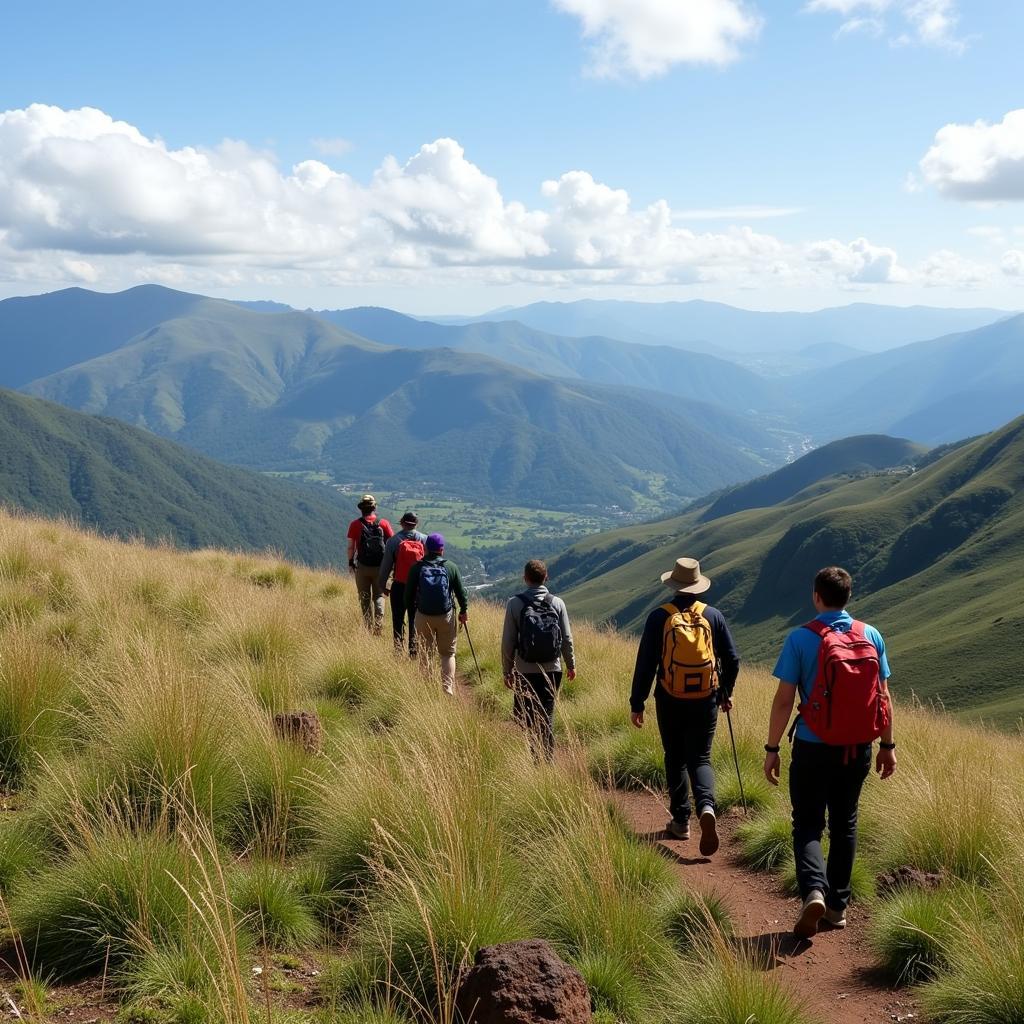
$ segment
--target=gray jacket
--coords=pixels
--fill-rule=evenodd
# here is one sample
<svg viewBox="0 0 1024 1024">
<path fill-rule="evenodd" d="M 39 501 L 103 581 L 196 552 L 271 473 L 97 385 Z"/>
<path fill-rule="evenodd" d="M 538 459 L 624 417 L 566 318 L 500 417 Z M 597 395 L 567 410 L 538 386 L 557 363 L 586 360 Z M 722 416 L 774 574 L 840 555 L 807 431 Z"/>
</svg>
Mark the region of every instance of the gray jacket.
<svg viewBox="0 0 1024 1024">
<path fill-rule="evenodd" d="M 575 670 L 575 660 L 572 633 L 565 604 L 559 597 L 551 596 L 551 604 L 559 614 L 562 637 L 561 657 L 547 663 L 537 664 L 524 661 L 518 652 L 519 624 L 524 605 L 518 595 L 507 601 L 501 648 L 503 673 L 508 676 L 514 669 L 523 675 L 562 671 L 563 660 L 567 669 Z M 539 600 L 548 596 L 549 592 L 546 586 L 527 587 L 522 593 L 533 599 Z"/>
<path fill-rule="evenodd" d="M 389 578 L 393 569 L 398 548 L 402 540 L 409 539 L 416 540 L 425 544 L 427 538 L 426 535 L 415 530 L 408 530 L 402 529 L 393 535 L 386 543 L 378 581 L 380 589 L 388 589 Z"/>
</svg>

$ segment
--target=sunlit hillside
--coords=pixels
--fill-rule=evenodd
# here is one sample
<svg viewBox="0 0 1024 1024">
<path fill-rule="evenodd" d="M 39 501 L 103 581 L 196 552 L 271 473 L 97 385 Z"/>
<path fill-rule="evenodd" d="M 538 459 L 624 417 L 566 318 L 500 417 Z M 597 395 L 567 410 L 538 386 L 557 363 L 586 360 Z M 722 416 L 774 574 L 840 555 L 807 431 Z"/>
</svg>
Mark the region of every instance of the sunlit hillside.
<svg viewBox="0 0 1024 1024">
<path fill-rule="evenodd" d="M 241 1023 L 258 1020 L 340 1024 L 457 1021 L 452 1004 L 461 971 L 480 945 L 544 936 L 586 977 L 600 1022 L 808 1022 L 815 1020 L 783 971 L 759 972 L 730 938 L 728 908 L 713 895 L 682 889 L 666 858 L 634 838 L 602 787 L 660 783 L 656 732 L 628 730 L 625 701 L 633 642 L 612 632 L 578 629 L 580 677 L 564 689 L 558 725 L 562 754 L 553 768 L 534 766 L 521 734 L 508 725 L 508 698 L 498 674 L 499 610 L 475 603 L 469 620 L 483 678 L 460 646 L 465 698 L 450 700 L 385 641 L 363 632 L 349 580 L 275 561 L 211 551 L 188 554 L 102 540 L 46 521 L 0 515 L 0 766 L 7 810 L 0 821 L 0 884 L 11 997 L 25 1019 L 51 1019 L 84 1002 L 96 1020 Z M 1018 739 L 971 730 L 903 704 L 898 725 L 902 769 L 891 783 L 867 785 L 858 898 L 868 907 L 879 965 L 906 982 L 925 982 L 920 998 L 937 1022 L 1018 1022 L 1024 999 L 1024 854 L 1020 847 L 1024 754 Z M 742 675 L 734 716 L 748 797 L 759 810 L 743 832 L 743 851 L 759 866 L 786 864 L 784 805 L 757 780 L 771 680 L 753 668 Z M 946 872 L 942 888 L 876 902 L 871 891 L 878 871 L 905 865 Z M 304 744 L 275 732 L 274 714 L 315 710 L 324 730 Z M 716 751 L 724 806 L 737 799 L 722 736 Z"/>
</svg>

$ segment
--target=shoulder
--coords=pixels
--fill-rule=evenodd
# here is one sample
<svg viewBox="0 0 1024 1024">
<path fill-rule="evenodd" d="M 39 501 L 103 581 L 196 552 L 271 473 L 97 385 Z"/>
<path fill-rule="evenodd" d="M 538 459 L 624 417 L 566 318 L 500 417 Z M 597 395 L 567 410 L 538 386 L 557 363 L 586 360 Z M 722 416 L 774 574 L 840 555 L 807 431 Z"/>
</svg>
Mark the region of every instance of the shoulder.
<svg viewBox="0 0 1024 1024">
<path fill-rule="evenodd" d="M 726 624 L 726 620 L 724 614 L 716 607 L 709 604 L 705 606 L 703 613 L 704 617 L 710 621 L 717 621 L 724 625 Z"/>
<path fill-rule="evenodd" d="M 865 636 L 876 646 L 884 647 L 884 641 L 882 636 L 877 628 L 867 623 L 862 623 Z"/>
<path fill-rule="evenodd" d="M 662 626 L 669 616 L 669 613 L 664 604 L 662 604 L 653 609 L 649 614 L 646 621 L 646 626 L 651 627 Z"/>
</svg>

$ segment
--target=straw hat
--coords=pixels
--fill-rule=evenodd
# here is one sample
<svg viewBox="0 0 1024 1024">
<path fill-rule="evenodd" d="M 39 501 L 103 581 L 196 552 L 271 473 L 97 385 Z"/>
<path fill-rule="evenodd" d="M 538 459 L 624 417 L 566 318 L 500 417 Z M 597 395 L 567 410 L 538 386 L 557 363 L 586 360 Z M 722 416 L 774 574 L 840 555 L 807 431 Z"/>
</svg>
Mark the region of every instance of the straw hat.
<svg viewBox="0 0 1024 1024">
<path fill-rule="evenodd" d="M 699 594 L 708 590 L 711 585 L 711 579 L 702 575 L 699 560 L 684 557 L 677 560 L 673 569 L 669 572 L 663 573 L 660 578 L 663 584 L 680 593 Z"/>
</svg>

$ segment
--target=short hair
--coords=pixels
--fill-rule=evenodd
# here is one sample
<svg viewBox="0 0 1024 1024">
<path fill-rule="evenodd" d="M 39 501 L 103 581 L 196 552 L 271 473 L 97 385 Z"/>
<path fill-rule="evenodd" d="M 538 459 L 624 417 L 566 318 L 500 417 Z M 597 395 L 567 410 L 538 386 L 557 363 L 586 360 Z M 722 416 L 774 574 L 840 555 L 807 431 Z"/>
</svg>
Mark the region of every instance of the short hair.
<svg viewBox="0 0 1024 1024">
<path fill-rule="evenodd" d="M 524 568 L 524 576 L 527 581 L 532 584 L 537 585 L 543 584 L 548 576 L 548 570 L 546 565 L 542 560 L 534 559 L 527 562 Z"/>
<path fill-rule="evenodd" d="M 828 608 L 844 608 L 849 601 L 852 591 L 852 578 L 846 570 L 837 566 L 831 566 L 819 570 L 815 577 L 814 584 L 814 591 Z"/>
</svg>

